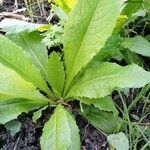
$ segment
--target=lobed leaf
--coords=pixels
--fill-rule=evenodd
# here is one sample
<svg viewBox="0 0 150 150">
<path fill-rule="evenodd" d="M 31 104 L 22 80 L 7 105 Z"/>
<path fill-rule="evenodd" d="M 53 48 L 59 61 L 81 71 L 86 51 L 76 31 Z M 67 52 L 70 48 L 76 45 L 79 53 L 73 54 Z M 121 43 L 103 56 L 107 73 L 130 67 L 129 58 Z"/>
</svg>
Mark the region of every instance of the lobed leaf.
<svg viewBox="0 0 150 150">
<path fill-rule="evenodd" d="M 48 149 L 55 150 L 80 150 L 80 143 L 79 130 L 74 120 L 69 112 L 67 112 L 62 105 L 58 105 L 53 115 L 52 115 L 50 119 L 45 125 L 41 139 L 41 149 L 44 150 L 50 150 Z"/>
<path fill-rule="evenodd" d="M 142 68 L 134 64 L 133 65 L 129 65 L 125 67 L 120 66 L 114 63 L 103 63 L 99 66 L 94 66 L 90 67 L 86 70 L 85 71 L 83 76 L 77 84 L 72 87 L 72 88 L 66 97 L 67 98 L 74 97 L 78 98 L 80 97 L 95 98 L 99 98 L 104 97 L 111 94 L 112 90 L 116 87 L 123 88 L 129 87 L 130 88 L 138 88 L 143 86 L 149 83 L 150 81 L 150 73 L 146 71 Z"/>
<path fill-rule="evenodd" d="M 91 60 L 105 45 L 105 43 L 109 36 L 111 36 L 113 29 L 115 26 L 117 18 L 119 15 L 121 7 L 121 1 L 117 0 L 113 1 L 114 0 L 79 0 L 73 11 L 72 11 L 67 23 L 65 27 L 64 40 L 64 52 L 66 65 L 67 77 L 65 92 L 66 92 L 68 88 L 74 77 L 78 74 L 80 70 L 88 64 Z"/>
</svg>

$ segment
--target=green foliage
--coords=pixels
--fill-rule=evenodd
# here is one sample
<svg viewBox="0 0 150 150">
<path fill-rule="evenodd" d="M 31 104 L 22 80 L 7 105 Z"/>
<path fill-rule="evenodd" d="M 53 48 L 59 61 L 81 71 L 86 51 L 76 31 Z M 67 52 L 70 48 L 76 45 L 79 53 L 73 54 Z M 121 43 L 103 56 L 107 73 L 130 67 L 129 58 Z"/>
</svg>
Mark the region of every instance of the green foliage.
<svg viewBox="0 0 150 150">
<path fill-rule="evenodd" d="M 53 52 L 50 56 L 48 62 L 48 80 L 50 84 L 51 85 L 53 90 L 56 94 L 57 96 L 58 94 L 58 98 L 62 98 L 61 97 L 63 90 L 65 79 L 65 75 L 63 63 L 61 62 L 60 58 L 57 53 Z"/>
<path fill-rule="evenodd" d="M 43 90 L 44 91 L 49 93 L 50 91 L 47 86 L 42 76 L 41 75 L 39 70 L 34 66 L 32 58 L 30 57 L 28 53 L 24 52 L 23 49 L 5 37 L 1 35 L 0 36 L 0 58 L 2 63 L 12 69 L 13 69 L 19 74 L 26 80 L 31 82 L 36 86 Z"/>
<path fill-rule="evenodd" d="M 32 110 L 34 110 L 43 106 L 47 105 L 47 102 L 39 100 L 30 100 L 19 98 L 14 98 L 10 99 L 6 99 L 2 101 L 1 99 L 0 102 L 0 113 L 1 115 L 0 120 L 0 124 L 4 124 L 12 120 L 17 118 L 19 114 L 21 114 L 23 112 L 28 112 Z"/>
<path fill-rule="evenodd" d="M 49 25 L 45 25 L 39 24 L 29 23 L 25 21 L 21 21 L 16 19 L 3 19 L 0 23 L 0 29 L 5 32 L 7 32 L 7 34 L 11 34 L 25 32 L 31 32 L 39 30 L 40 31 L 47 30 L 51 27 Z"/>
<path fill-rule="evenodd" d="M 41 42 L 43 38 L 38 32 L 34 31 L 35 32 L 24 32 L 16 34 L 13 34 L 7 35 L 8 38 L 19 46 L 25 51 L 29 53 L 32 58 L 32 61 L 35 66 L 39 69 L 46 79 L 48 78 L 47 75 L 46 67 L 48 62 L 47 51 L 47 50 L 44 44 L 41 43 L 43 42 Z"/>
<path fill-rule="evenodd" d="M 83 116 L 93 125 L 100 130 L 101 130 L 106 133 L 111 133 L 118 130 L 121 126 L 122 123 L 121 122 L 120 118 L 116 115 L 115 115 L 112 113 L 104 111 L 102 111 L 93 107 L 89 106 L 87 108 L 86 106 L 83 112 Z"/>
<path fill-rule="evenodd" d="M 142 4 L 142 0 L 136 1 L 138 0 L 127 0 L 126 5 L 123 10 L 122 13 L 123 15 L 127 15 L 129 17 L 133 16 L 131 15 L 133 14 L 139 10 L 141 8 Z"/>
<path fill-rule="evenodd" d="M 65 149 L 74 150 L 80 150 L 80 143 L 79 130 L 75 122 L 75 121 L 71 115 L 62 105 L 58 105 L 54 113 L 51 117 L 49 121 L 45 124 L 45 126 L 43 130 L 43 134 L 41 138 L 41 146 L 42 150 L 48 150 L 49 148 L 52 150 L 61 150 Z"/>
<path fill-rule="evenodd" d="M 91 60 L 104 46 L 106 41 L 111 35 L 116 22 L 117 17 L 119 16 L 121 4 L 118 0 L 112 3 L 111 4 L 111 0 L 97 0 L 93 1 L 89 0 L 79 0 L 74 10 L 72 11 L 68 21 L 66 25 L 65 24 L 64 41 L 64 51 L 66 67 L 66 75 L 67 73 L 65 92 L 67 92 L 68 88 L 74 77 L 78 74 L 80 70 L 88 64 Z M 109 19 L 109 24 L 108 22 Z M 79 29 L 80 26 L 80 31 Z"/>
<path fill-rule="evenodd" d="M 0 65 L 0 93 L 6 95 L 13 97 L 18 97 L 27 99 L 36 100 L 47 100 L 44 96 L 37 91 L 35 86 L 29 82 L 28 82 L 24 80 L 14 71 L 6 67 L 1 64 Z"/>
<path fill-rule="evenodd" d="M 39 110 L 33 113 L 33 115 L 32 119 L 35 124 L 40 117 L 41 117 L 42 111 L 46 109 L 48 107 L 46 106 L 39 109 Z"/>
<path fill-rule="evenodd" d="M 43 40 L 43 43 L 47 46 L 49 47 L 47 48 L 51 48 L 56 46 L 60 46 L 63 42 L 63 37 L 64 31 L 63 27 L 58 25 L 54 25 L 48 32 L 47 30 L 46 36 Z"/>
<path fill-rule="evenodd" d="M 113 149 L 120 150 L 129 150 L 129 142 L 125 134 L 121 132 L 117 134 L 115 134 L 109 135 L 107 138 L 110 146 L 110 150 L 115 150 Z"/>
<path fill-rule="evenodd" d="M 41 35 L 40 33 L 48 29 L 48 26 L 44 26 L 17 21 L 7 25 L 5 19 L 0 25 L 3 32 L 6 32 L 5 36 L 0 35 L 0 64 L 0 92 L 0 124 L 4 124 L 17 118 L 20 113 L 34 110 L 33 118 L 34 122 L 40 117 L 42 112 L 48 105 L 56 107 L 54 113 L 44 127 L 41 139 L 41 146 L 42 150 L 60 150 L 64 149 L 75 150 L 80 150 L 80 145 L 79 130 L 68 106 L 67 102 L 76 99 L 80 100 L 80 114 L 87 119 L 90 123 L 103 132 L 108 133 L 118 132 L 121 129 L 123 122 L 118 116 L 118 111 L 115 106 L 113 100 L 110 96 L 114 89 L 121 88 L 139 88 L 150 83 L 150 72 L 145 71 L 142 67 L 134 64 L 130 65 L 122 66 L 120 60 L 124 59 L 130 63 L 136 63 L 142 58 L 134 53 L 146 56 L 150 56 L 149 51 L 149 42 L 139 36 L 131 38 L 122 37 L 122 27 L 126 26 L 134 18 L 142 14 L 138 9 L 132 10 L 132 6 L 128 3 L 122 10 L 121 0 L 79 0 L 75 6 L 75 1 L 58 1 L 56 3 L 68 13 L 70 12 L 69 17 L 60 9 L 55 10 L 63 23 L 60 21 L 58 25 L 53 25 L 44 39 L 45 34 Z M 55 46 L 62 46 L 55 50 L 60 52 L 51 52 Z M 112 58 L 117 60 L 118 64 L 110 62 Z M 42 43 L 42 41 L 50 48 L 49 52 Z"/>
<path fill-rule="evenodd" d="M 113 101 L 110 97 L 106 97 L 102 98 L 96 99 L 80 98 L 80 100 L 81 102 L 88 105 L 92 105 L 92 104 L 97 108 L 102 111 L 112 112 L 114 115 L 118 115 L 118 112 Z"/>
<path fill-rule="evenodd" d="M 10 121 L 5 124 L 5 128 L 9 131 L 10 131 L 11 136 L 13 136 L 20 131 L 21 125 L 21 123 L 17 120 L 14 120 Z"/>
<path fill-rule="evenodd" d="M 68 13 L 71 11 L 75 4 L 76 4 L 77 0 L 48 0 L 49 2 L 53 1 L 65 11 Z"/>
<path fill-rule="evenodd" d="M 150 43 L 144 38 L 140 36 L 135 36 L 137 37 L 129 38 L 125 38 L 121 45 L 125 48 L 130 50 L 130 51 L 134 52 L 138 54 L 140 54 L 144 56 L 150 57 Z"/>
<path fill-rule="evenodd" d="M 145 70 L 138 66 L 133 64 L 125 67 L 120 66 L 114 63 L 102 63 L 101 65 L 97 66 L 96 65 L 88 68 L 89 69 L 86 69 L 83 76 L 77 84 L 73 86 L 69 93 L 67 94 L 66 98 L 76 97 L 77 98 L 87 97 L 90 98 L 99 98 L 104 97 L 111 94 L 112 90 L 116 87 L 124 88 L 129 87 L 137 88 L 141 87 L 150 82 L 150 73 L 146 72 Z"/>
</svg>

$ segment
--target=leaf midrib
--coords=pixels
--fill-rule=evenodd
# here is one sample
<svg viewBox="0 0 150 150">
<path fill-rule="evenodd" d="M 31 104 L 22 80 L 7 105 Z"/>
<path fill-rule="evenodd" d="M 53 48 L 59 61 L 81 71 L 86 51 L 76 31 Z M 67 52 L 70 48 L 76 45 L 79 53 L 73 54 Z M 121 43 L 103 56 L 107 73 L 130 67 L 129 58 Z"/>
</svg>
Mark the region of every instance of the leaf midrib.
<svg viewBox="0 0 150 150">
<path fill-rule="evenodd" d="M 43 71 L 46 77 L 47 77 L 47 73 L 45 69 L 39 60 L 36 55 L 33 51 L 29 43 L 29 45 L 26 43 L 28 42 L 29 42 L 27 39 L 25 40 L 22 36 L 20 32 L 20 36 L 23 41 L 27 47 L 29 47 L 31 53 L 32 53 L 34 57 L 37 61 L 39 65 Z M 26 40 L 28 41 L 26 42 Z"/>
<path fill-rule="evenodd" d="M 25 74 L 25 76 L 27 76 L 30 80 L 34 81 L 35 84 L 36 82 L 36 86 L 37 84 L 39 88 L 43 89 L 41 85 L 39 84 L 38 83 L 36 80 L 34 80 L 34 78 L 25 72 L 21 70 L 15 65 L 10 61 L 6 59 L 6 58 L 1 55 L 0 56 L 0 57 L 8 63 L 12 65 L 12 66 L 18 70 L 23 74 Z M 21 67 L 20 66 L 20 68 L 21 68 Z M 47 90 L 46 89 L 46 91 L 47 91 Z"/>
<path fill-rule="evenodd" d="M 100 77 L 89 80 L 83 81 L 82 83 L 82 80 L 80 85 L 87 84 L 91 83 L 89 82 L 98 81 L 104 79 L 110 78 L 113 77 L 117 77 L 118 79 L 119 75 L 110 75 L 108 76 Z M 77 87 L 79 85 L 78 83 Z M 75 84 L 75 86 L 76 86 L 76 85 Z"/>
<path fill-rule="evenodd" d="M 141 42 L 140 43 L 135 41 L 134 42 L 133 44 L 131 41 L 125 41 L 125 43 L 130 44 L 131 44 L 131 46 L 132 48 L 135 44 L 142 47 L 146 48 L 150 48 L 150 46 L 143 45 L 145 44 Z"/>
<path fill-rule="evenodd" d="M 73 70 L 72 67 L 73 69 L 76 62 L 81 48 L 83 44 L 83 42 L 86 36 L 87 32 L 88 32 L 91 25 L 91 23 L 96 13 L 95 13 L 98 7 L 98 6 L 97 4 L 96 9 L 92 9 L 94 10 L 89 20 L 88 25 L 86 29 L 84 35 L 83 33 L 84 36 L 82 38 L 82 42 L 81 42 L 78 50 L 76 56 L 75 60 L 74 60 L 70 66 L 72 66 L 68 69 L 70 69 L 70 73 L 71 75 Z M 99 3 L 99 2 L 98 1 L 98 3 Z M 75 76 L 76 76 L 76 75 L 75 74 Z M 73 80 L 73 79 L 72 78 L 72 80 Z M 70 82 L 71 82 L 71 81 L 70 80 Z"/>
</svg>

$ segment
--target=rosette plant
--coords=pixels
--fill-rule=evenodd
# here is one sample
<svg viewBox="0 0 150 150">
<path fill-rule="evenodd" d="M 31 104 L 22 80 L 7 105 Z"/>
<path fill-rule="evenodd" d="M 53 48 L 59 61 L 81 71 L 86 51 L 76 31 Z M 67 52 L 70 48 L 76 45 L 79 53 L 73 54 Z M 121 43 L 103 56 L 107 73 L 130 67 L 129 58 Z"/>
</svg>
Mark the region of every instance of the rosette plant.
<svg viewBox="0 0 150 150">
<path fill-rule="evenodd" d="M 0 123 L 4 124 L 14 119 L 23 112 L 28 112 L 32 110 L 37 110 L 39 112 L 49 105 L 56 108 L 50 118 L 45 124 L 40 142 L 42 150 L 80 150 L 80 139 L 78 126 L 76 124 L 72 111 L 68 106 L 70 101 L 78 100 L 80 104 L 80 114 L 95 126 L 104 132 L 110 133 L 119 128 L 121 122 L 114 104 L 111 98 L 109 97 L 115 88 L 139 88 L 149 83 L 150 81 L 150 73 L 139 66 L 135 64 L 124 66 L 99 59 L 95 59 L 97 55 L 99 58 L 104 57 L 110 38 L 114 36 L 113 34 L 117 19 L 121 12 L 122 6 L 120 0 L 78 0 L 76 5 L 70 13 L 64 28 L 64 32 L 63 49 L 61 55 L 53 51 L 49 56 L 46 49 L 41 43 L 42 37 L 37 31 L 23 31 L 19 30 L 16 34 L 7 33 L 6 35 L 0 35 L 0 115 Z"/>
</svg>

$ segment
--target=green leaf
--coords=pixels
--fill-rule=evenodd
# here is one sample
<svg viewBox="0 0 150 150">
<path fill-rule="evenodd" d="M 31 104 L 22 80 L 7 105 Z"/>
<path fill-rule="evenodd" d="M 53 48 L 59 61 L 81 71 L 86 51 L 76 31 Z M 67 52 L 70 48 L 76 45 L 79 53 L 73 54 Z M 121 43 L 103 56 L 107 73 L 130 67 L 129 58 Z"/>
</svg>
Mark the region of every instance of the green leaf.
<svg viewBox="0 0 150 150">
<path fill-rule="evenodd" d="M 14 71 L 6 67 L 1 64 L 0 65 L 0 93 L 6 96 L 2 99 L 6 99 L 7 97 L 7 96 L 14 97 L 19 97 L 27 99 L 39 100 L 48 102 L 48 99 L 47 99 L 41 94 L 39 92 L 36 88 L 36 87 L 31 84 L 31 83 L 24 80 Z"/>
<path fill-rule="evenodd" d="M 128 63 L 126 64 L 133 64 L 133 63 L 138 65 L 142 67 L 143 67 L 144 62 L 141 57 L 137 54 L 133 52 L 126 50 L 122 50 L 121 52 L 123 56 L 124 57 L 126 62 Z"/>
<path fill-rule="evenodd" d="M 80 98 L 80 101 L 85 104 L 90 105 L 92 104 L 97 108 L 102 111 L 113 112 L 114 115 L 117 115 L 118 113 L 118 112 L 112 99 L 112 98 L 107 96 L 107 97 L 102 98 L 98 99 L 92 99 L 84 98 Z"/>
<path fill-rule="evenodd" d="M 12 98 L 11 96 L 3 94 L 0 93 L 0 101 L 3 100 L 9 99 Z"/>
<path fill-rule="evenodd" d="M 129 23 L 134 22 L 136 18 L 141 17 L 145 17 L 146 15 L 146 11 L 142 9 L 141 9 L 135 13 L 132 14 L 131 17 L 128 18 L 124 24 L 123 27 L 127 26 Z"/>
<path fill-rule="evenodd" d="M 121 132 L 117 134 L 112 134 L 107 137 L 107 139 L 109 143 L 110 147 L 110 150 L 116 150 L 114 149 L 119 150 L 129 150 L 129 142 L 125 134 Z"/>
<path fill-rule="evenodd" d="M 46 79 L 47 79 L 47 73 L 46 68 L 48 61 L 48 56 L 46 47 L 42 42 L 43 37 L 41 36 L 39 32 L 24 32 L 20 33 L 7 35 L 8 38 L 19 46 L 24 50 L 28 52 L 32 58 L 33 60 L 34 65 L 39 69 Z"/>
<path fill-rule="evenodd" d="M 121 121 L 119 117 L 109 112 L 101 111 L 93 106 L 89 106 L 85 108 L 84 111 L 83 116 L 94 126 L 100 130 L 101 130 L 106 133 L 111 133 L 117 130 L 121 127 Z"/>
<path fill-rule="evenodd" d="M 61 62 L 60 58 L 56 52 L 52 52 L 52 53 L 49 58 L 48 63 L 48 77 L 50 85 L 51 85 L 54 92 L 55 93 L 59 96 L 59 98 L 61 97 L 64 85 L 65 79 L 65 74 L 63 64 L 63 62 Z"/>
<path fill-rule="evenodd" d="M 142 68 L 134 64 L 123 67 L 118 65 L 114 63 L 102 63 L 102 64 L 98 66 L 94 66 L 90 67 L 86 70 L 85 71 L 83 76 L 77 84 L 73 86 L 73 87 L 66 97 L 67 98 L 74 97 L 78 97 L 99 98 L 104 97 L 111 94 L 112 90 L 116 87 L 123 88 L 129 87 L 130 88 L 138 88 L 143 86 L 149 83 L 150 81 L 150 73 L 146 71 Z"/>
<path fill-rule="evenodd" d="M 124 24 L 128 18 L 126 15 L 120 15 L 117 20 L 117 22 L 113 31 L 113 33 L 119 33 L 121 29 L 122 29 Z"/>
<path fill-rule="evenodd" d="M 52 6 L 51 11 L 52 12 L 57 15 L 60 20 L 60 22 L 64 24 L 68 19 L 68 15 L 64 10 L 59 7 L 55 5 L 51 4 L 51 8 Z"/>
<path fill-rule="evenodd" d="M 64 32 L 64 28 L 62 26 L 58 25 L 53 25 L 53 26 L 50 31 L 49 30 L 46 34 L 46 36 L 43 40 L 44 44 L 50 49 L 53 47 L 55 47 L 59 46 L 63 43 L 63 39 L 64 37 L 63 36 Z"/>
<path fill-rule="evenodd" d="M 126 16 L 131 17 L 133 13 L 137 12 L 141 7 L 142 9 L 141 5 L 142 7 L 142 0 L 136 1 L 138 0 L 131 0 L 133 1 L 128 0 L 126 3 L 126 6 L 124 8 L 122 12 L 122 15 L 128 15 Z"/>
<path fill-rule="evenodd" d="M 150 14 L 150 1 L 148 0 L 143 0 L 143 4 L 145 9 L 146 9 L 147 13 Z"/>
<path fill-rule="evenodd" d="M 20 131 L 21 125 L 21 123 L 17 120 L 13 120 L 8 122 L 4 125 L 6 129 L 10 132 L 11 136 L 13 136 Z"/>
<path fill-rule="evenodd" d="M 0 124 L 4 124 L 12 120 L 17 118 L 17 116 L 23 112 L 27 112 L 26 113 L 32 110 L 37 109 L 40 107 L 47 105 L 48 104 L 44 101 L 36 100 L 30 100 L 18 98 L 19 99 L 11 99 L 0 101 Z"/>
<path fill-rule="evenodd" d="M 86 66 L 91 60 L 105 45 L 106 40 L 111 36 L 113 29 L 115 26 L 117 18 L 119 15 L 121 7 L 121 1 L 119 0 L 114 0 L 116 1 L 110 0 L 79 0 L 73 11 L 72 11 L 67 23 L 66 22 L 64 37 L 64 52 L 66 65 L 67 73 L 67 79 L 66 86 L 65 90 L 67 91 L 70 84 L 75 76 L 80 72 L 82 68 Z"/>
<path fill-rule="evenodd" d="M 42 31 L 44 27 L 47 27 L 46 30 L 48 29 L 48 26 L 46 25 L 40 24 L 28 23 L 28 22 L 15 19 L 11 19 L 5 18 L 7 19 L 3 19 L 0 23 L 0 27 L 2 30 L 3 31 L 7 33 L 7 34 L 11 34 L 23 32 L 30 32 L 37 31 L 42 29 Z"/>
<path fill-rule="evenodd" d="M 140 54 L 144 56 L 150 57 L 150 42 L 149 42 L 144 38 L 140 36 L 135 36 L 137 37 L 129 38 L 124 39 L 124 40 L 121 45 L 125 48 L 129 49 L 129 50 L 138 54 Z"/>
<path fill-rule="evenodd" d="M 75 122 L 75 121 L 71 115 L 62 105 L 58 105 L 50 119 L 45 125 L 41 139 L 41 149 L 44 150 L 50 150 L 48 149 L 55 150 L 80 150 L 80 143 L 79 130 Z"/>
<path fill-rule="evenodd" d="M 91 64 L 96 62 L 105 61 L 106 61 L 114 56 L 116 56 L 117 52 L 118 54 L 119 49 L 118 49 L 122 41 L 119 34 L 111 34 L 113 35 L 109 37 L 106 42 L 105 47 L 102 48 L 100 52 L 96 55 L 90 63 Z"/>
<path fill-rule="evenodd" d="M 23 78 L 28 81 L 32 82 L 34 85 L 38 87 L 42 90 L 50 94 L 52 94 L 51 93 L 46 83 L 40 73 L 40 72 L 33 64 L 32 58 L 30 57 L 28 53 L 24 52 L 22 48 L 18 46 L 5 37 L 1 35 L 0 36 L 0 62 L 7 66 L 8 67 L 14 70 Z"/>
<path fill-rule="evenodd" d="M 42 111 L 46 109 L 47 107 L 48 106 L 44 107 L 33 113 L 33 115 L 32 119 L 35 124 L 40 117 L 41 117 L 42 113 Z"/>
<path fill-rule="evenodd" d="M 48 0 L 49 2 L 53 1 L 60 7 L 65 11 L 68 13 L 70 12 L 75 5 L 77 1 L 78 0 Z"/>
</svg>

